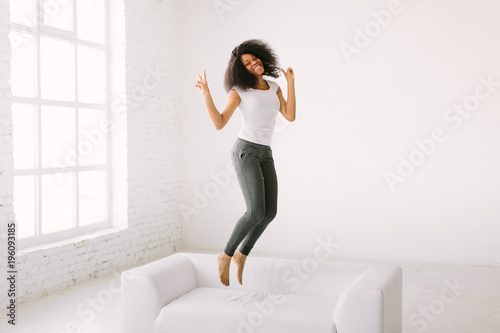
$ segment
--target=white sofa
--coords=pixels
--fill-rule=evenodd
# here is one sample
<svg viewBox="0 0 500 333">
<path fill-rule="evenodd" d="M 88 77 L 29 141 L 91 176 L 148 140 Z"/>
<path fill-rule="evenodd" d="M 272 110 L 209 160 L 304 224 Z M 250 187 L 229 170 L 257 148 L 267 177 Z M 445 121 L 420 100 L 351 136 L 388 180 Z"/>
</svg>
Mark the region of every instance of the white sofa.
<svg viewBox="0 0 500 333">
<path fill-rule="evenodd" d="M 231 269 L 230 286 L 226 288 L 218 281 L 216 254 L 177 253 L 140 267 L 123 272 L 121 277 L 124 326 L 124 333 L 244 333 L 259 332 L 282 333 L 402 333 L 402 272 L 399 267 L 393 266 L 318 260 L 312 257 L 300 260 L 269 258 L 249 256 L 246 263 L 242 286 L 237 282 L 234 262 Z"/>
</svg>

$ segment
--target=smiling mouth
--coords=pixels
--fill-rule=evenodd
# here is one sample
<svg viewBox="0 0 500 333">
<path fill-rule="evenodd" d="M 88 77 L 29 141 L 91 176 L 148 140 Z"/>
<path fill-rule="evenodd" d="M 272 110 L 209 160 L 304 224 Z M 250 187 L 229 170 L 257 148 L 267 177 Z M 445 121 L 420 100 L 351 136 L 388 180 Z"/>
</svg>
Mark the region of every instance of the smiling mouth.
<svg viewBox="0 0 500 333">
<path fill-rule="evenodd" d="M 263 67 L 260 65 L 258 65 L 254 67 L 254 71 L 256 71 L 260 69 L 261 68 Z"/>
</svg>

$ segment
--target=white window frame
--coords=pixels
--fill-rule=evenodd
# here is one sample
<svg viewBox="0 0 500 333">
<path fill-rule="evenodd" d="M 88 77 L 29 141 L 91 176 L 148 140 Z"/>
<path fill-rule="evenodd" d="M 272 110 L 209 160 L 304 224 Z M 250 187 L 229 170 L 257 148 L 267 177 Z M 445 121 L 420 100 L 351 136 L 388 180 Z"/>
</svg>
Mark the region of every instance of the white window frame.
<svg viewBox="0 0 500 333">
<path fill-rule="evenodd" d="M 35 206 L 36 217 L 35 224 L 35 235 L 21 238 L 18 240 L 20 247 L 24 248 L 37 246 L 71 239 L 79 236 L 104 230 L 112 227 L 111 194 L 111 170 L 110 139 L 108 134 L 106 140 L 106 160 L 104 165 L 80 166 L 78 157 L 75 166 L 61 166 L 56 169 L 48 167 L 42 168 L 41 153 L 41 108 L 46 105 L 70 107 L 76 109 L 75 128 L 76 147 L 79 147 L 78 128 L 78 113 L 80 109 L 87 108 L 105 111 L 107 119 L 111 119 L 110 109 L 110 66 L 109 62 L 110 52 L 110 7 L 109 0 L 103 0 L 105 4 L 105 36 L 103 44 L 77 39 L 77 0 L 68 0 L 73 2 L 73 31 L 68 31 L 44 25 L 41 21 L 44 17 L 43 12 L 43 0 L 34 0 L 37 12 L 33 27 L 17 23 L 11 22 L 11 31 L 33 34 L 35 41 L 35 97 L 31 98 L 27 97 L 12 96 L 12 103 L 18 103 L 32 105 L 35 109 L 35 139 L 36 145 L 35 152 L 36 166 L 32 169 L 14 170 L 14 176 L 35 176 L 36 181 Z M 75 81 L 75 102 L 41 99 L 40 37 L 48 37 L 71 43 L 74 51 Z M 41 233 L 42 229 L 42 175 L 63 173 L 71 172 L 74 184 L 74 199 L 75 209 L 71 228 L 66 230 L 44 234 Z M 106 81 L 105 85 L 106 91 L 104 104 L 83 103 L 78 101 L 78 46 L 84 46 L 103 51 L 105 55 Z M 79 190 L 78 175 L 81 171 L 102 170 L 106 172 L 107 201 L 106 205 L 107 217 L 105 221 L 86 226 L 79 226 L 79 203 L 78 194 Z"/>
</svg>

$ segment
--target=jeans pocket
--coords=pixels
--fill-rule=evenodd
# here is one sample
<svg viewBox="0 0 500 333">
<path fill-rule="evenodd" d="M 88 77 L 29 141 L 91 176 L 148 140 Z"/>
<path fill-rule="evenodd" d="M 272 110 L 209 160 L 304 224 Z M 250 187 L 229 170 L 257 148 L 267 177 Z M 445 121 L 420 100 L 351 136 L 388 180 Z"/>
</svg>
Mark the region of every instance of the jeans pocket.
<svg viewBox="0 0 500 333">
<path fill-rule="evenodd" d="M 241 161 L 242 159 L 245 154 L 245 147 L 240 144 L 238 144 L 234 146 L 231 153 L 232 153 L 232 156 L 233 160 L 237 161 Z"/>
<path fill-rule="evenodd" d="M 238 150 L 237 155 L 237 156 L 239 160 L 243 160 L 244 157 L 247 156 L 249 149 L 248 147 L 240 147 L 242 148 Z"/>
<path fill-rule="evenodd" d="M 240 149 L 235 150 L 233 154 L 239 161 L 241 161 L 247 157 L 259 157 L 259 151 L 251 147 L 246 146 L 242 146 L 238 148 Z"/>
</svg>

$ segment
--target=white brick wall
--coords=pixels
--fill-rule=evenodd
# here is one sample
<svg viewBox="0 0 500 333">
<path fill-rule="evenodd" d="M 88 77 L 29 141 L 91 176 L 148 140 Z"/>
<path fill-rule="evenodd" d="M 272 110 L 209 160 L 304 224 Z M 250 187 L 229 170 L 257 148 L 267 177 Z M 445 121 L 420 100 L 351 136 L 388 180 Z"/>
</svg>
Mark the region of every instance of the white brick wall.
<svg viewBox="0 0 500 333">
<path fill-rule="evenodd" d="M 175 251 L 181 245 L 181 218 L 177 209 L 180 200 L 182 182 L 181 173 L 181 128 L 179 102 L 179 26 L 178 22 L 179 0 L 125 0 L 125 23 L 118 18 L 119 5 L 113 9 L 114 21 L 125 25 L 125 36 L 126 46 L 115 41 L 116 46 L 126 49 L 125 59 L 119 59 L 120 55 L 113 52 L 112 76 L 115 80 L 124 79 L 126 83 L 113 86 L 112 101 L 122 100 L 125 93 L 128 104 L 127 118 L 123 117 L 117 109 L 124 104 L 116 103 L 112 115 L 114 129 L 112 144 L 112 159 L 118 167 L 113 174 L 113 188 L 114 224 L 122 229 L 109 233 L 63 243 L 53 247 L 46 247 L 18 256 L 18 302 L 30 300 L 68 287 L 91 278 L 147 262 Z M 0 216 L 2 240 L 4 245 L 6 223 L 14 219 L 12 201 L 13 172 L 10 87 L 8 82 L 10 50 L 8 42 L 8 0 L 0 0 L 0 186 Z M 2 246 L 0 252 L 2 259 L 1 267 L 0 298 L 2 306 L 6 304 L 5 285 L 6 246 Z M 121 0 L 111 0 L 116 4 Z"/>
<path fill-rule="evenodd" d="M 9 0 L 0 0 L 0 229 L 1 245 L 0 252 L 2 260 L 0 264 L 0 287 L 2 300 L 7 297 L 7 283 L 6 279 L 7 263 L 6 255 L 7 247 L 6 242 L 7 224 L 13 220 L 13 196 L 12 198 L 13 184 L 12 127 L 11 104 L 11 91 L 9 82 L 10 76 L 10 58 L 11 54 L 8 36 L 9 30 Z M 2 306 L 6 303 L 2 302 Z"/>
</svg>

